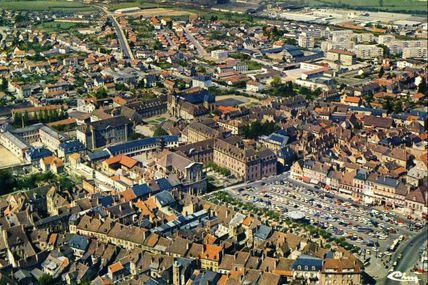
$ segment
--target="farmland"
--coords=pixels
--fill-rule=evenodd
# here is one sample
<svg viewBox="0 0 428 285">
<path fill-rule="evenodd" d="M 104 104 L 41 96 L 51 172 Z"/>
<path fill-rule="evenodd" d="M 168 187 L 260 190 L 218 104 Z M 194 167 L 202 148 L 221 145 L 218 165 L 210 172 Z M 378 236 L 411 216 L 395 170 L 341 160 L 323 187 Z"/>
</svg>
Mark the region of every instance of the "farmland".
<svg viewBox="0 0 428 285">
<path fill-rule="evenodd" d="M 59 0 L 57 1 L 0 1 L 0 9 L 24 10 L 39 11 L 45 10 L 58 11 L 86 11 L 93 10 L 94 8 L 85 4 L 77 2 Z"/>
</svg>

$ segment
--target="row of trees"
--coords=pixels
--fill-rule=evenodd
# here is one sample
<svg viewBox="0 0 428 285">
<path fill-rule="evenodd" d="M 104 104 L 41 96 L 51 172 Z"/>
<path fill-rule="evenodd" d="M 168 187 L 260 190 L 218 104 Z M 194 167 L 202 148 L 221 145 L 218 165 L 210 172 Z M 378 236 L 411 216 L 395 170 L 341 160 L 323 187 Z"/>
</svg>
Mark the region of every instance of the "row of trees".
<svg viewBox="0 0 428 285">
<path fill-rule="evenodd" d="M 300 86 L 295 85 L 290 81 L 286 83 L 282 83 L 280 77 L 274 77 L 271 82 L 271 88 L 266 90 L 264 93 L 274 96 L 281 97 L 292 97 L 298 94 L 304 95 L 308 100 L 312 100 L 318 97 L 322 93 L 321 89 L 312 90 L 306 87 Z"/>
<path fill-rule="evenodd" d="M 210 162 L 206 164 L 206 168 L 209 168 L 216 172 L 221 174 L 225 176 L 229 176 L 231 173 L 229 169 L 222 167 L 213 162 Z"/>
<path fill-rule="evenodd" d="M 25 126 L 38 122 L 46 123 L 53 122 L 64 119 L 68 116 L 67 115 L 63 109 L 56 109 L 52 110 L 43 110 L 39 112 L 36 112 L 33 117 L 30 117 L 29 113 L 27 111 L 23 113 L 14 113 L 13 119 L 14 121 L 14 125 L 17 126 Z"/>
</svg>

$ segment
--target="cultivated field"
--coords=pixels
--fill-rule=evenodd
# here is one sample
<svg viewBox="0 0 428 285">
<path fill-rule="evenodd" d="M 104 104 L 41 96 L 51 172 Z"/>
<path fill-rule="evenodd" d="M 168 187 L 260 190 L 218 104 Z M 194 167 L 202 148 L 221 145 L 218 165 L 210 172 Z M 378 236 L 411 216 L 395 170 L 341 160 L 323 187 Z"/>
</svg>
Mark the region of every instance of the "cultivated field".
<svg viewBox="0 0 428 285">
<path fill-rule="evenodd" d="M 32 10 L 30 11 L 39 10 L 45 10 L 68 11 L 87 11 L 95 9 L 90 6 L 77 2 L 66 1 L 62 0 L 54 1 L 10 1 L 0 0 L 0 9 L 24 10 Z"/>
<path fill-rule="evenodd" d="M 143 9 L 140 11 L 136 12 L 126 13 L 126 15 L 133 16 L 153 17 L 154 16 L 178 16 L 193 15 L 194 13 L 188 11 L 171 9 L 167 8 L 150 8 L 148 9 Z"/>
</svg>

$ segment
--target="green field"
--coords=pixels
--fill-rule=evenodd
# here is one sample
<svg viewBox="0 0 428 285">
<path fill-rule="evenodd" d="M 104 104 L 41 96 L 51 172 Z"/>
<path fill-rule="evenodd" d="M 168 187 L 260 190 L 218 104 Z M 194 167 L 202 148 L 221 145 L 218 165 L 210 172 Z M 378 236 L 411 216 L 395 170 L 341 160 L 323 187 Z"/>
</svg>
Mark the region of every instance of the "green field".
<svg viewBox="0 0 428 285">
<path fill-rule="evenodd" d="M 88 24 L 77 23 L 69 22 L 45 22 L 35 26 L 39 29 L 49 32 L 57 32 L 70 30 L 89 26 Z"/>
<path fill-rule="evenodd" d="M 112 11 L 119 9 L 129 8 L 131 7 L 150 8 L 154 8 L 163 7 L 163 5 L 161 4 L 156 3 L 152 3 L 149 1 L 131 1 L 129 2 L 125 2 L 115 3 L 109 4 L 109 10 Z"/>
<path fill-rule="evenodd" d="M 8 1 L 0 0 L 0 9 L 15 10 L 29 10 L 33 11 L 37 10 L 39 11 L 43 10 L 62 11 L 87 11 L 94 10 L 94 8 L 90 6 L 77 2 L 65 1 L 63 0 L 53 1 Z"/>
<path fill-rule="evenodd" d="M 298 3 L 311 6 L 328 6 L 359 9 L 371 9 L 384 11 L 399 12 L 418 12 L 420 13 L 425 12 L 428 10 L 427 6 L 428 4 L 427 0 L 304 0 Z"/>
</svg>

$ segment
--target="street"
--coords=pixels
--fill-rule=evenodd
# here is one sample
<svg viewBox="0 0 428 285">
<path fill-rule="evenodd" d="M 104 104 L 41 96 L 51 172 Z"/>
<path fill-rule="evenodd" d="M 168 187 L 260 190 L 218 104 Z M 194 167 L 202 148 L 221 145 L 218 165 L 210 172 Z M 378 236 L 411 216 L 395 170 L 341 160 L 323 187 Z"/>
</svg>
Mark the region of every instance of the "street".
<svg viewBox="0 0 428 285">
<path fill-rule="evenodd" d="M 423 248 L 424 244 L 428 239 L 428 234 L 426 226 L 418 235 L 409 240 L 398 249 L 393 256 L 392 259 L 394 262 L 397 261 L 397 265 L 394 271 L 400 271 L 398 272 L 408 273 L 411 268 L 416 264 L 416 262 L 420 256 L 420 250 Z M 380 282 L 380 284 L 389 285 L 398 285 L 401 283 L 390 279 L 386 278 Z M 399 255 L 403 255 L 402 256 L 401 260 L 397 260 Z M 425 282 L 427 279 L 425 273 Z"/>
<path fill-rule="evenodd" d="M 96 5 L 94 6 L 100 9 L 107 14 L 108 17 L 111 21 L 115 30 L 123 56 L 125 59 L 134 60 L 134 56 L 127 40 L 125 35 L 116 18 L 115 17 L 106 7 Z"/>
<path fill-rule="evenodd" d="M 208 58 L 209 56 L 209 55 L 204 48 L 199 42 L 199 41 L 194 38 L 192 34 L 191 34 L 187 28 L 184 28 L 185 34 L 186 32 L 187 37 L 195 47 L 196 48 L 198 52 L 200 57 L 203 58 Z"/>
</svg>

